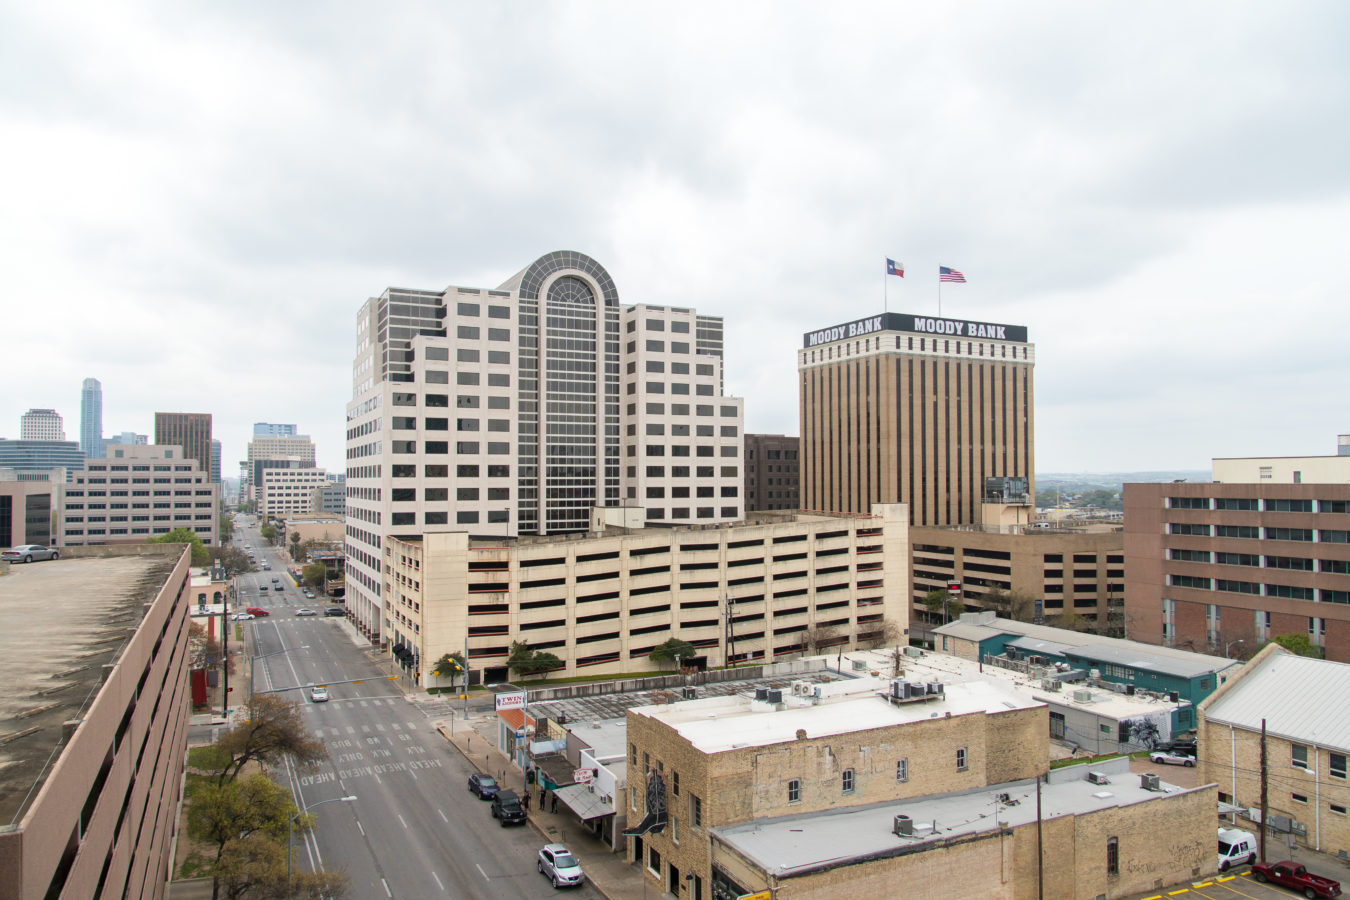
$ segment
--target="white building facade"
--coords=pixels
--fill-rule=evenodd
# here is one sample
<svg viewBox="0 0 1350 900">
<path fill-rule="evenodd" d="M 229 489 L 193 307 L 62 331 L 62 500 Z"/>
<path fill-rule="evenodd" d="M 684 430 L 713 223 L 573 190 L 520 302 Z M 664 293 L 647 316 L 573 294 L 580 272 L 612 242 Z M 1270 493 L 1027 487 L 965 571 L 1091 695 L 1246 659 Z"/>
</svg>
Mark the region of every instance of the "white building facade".
<svg viewBox="0 0 1350 900">
<path fill-rule="evenodd" d="M 346 517 L 349 612 L 367 635 L 380 634 L 381 548 L 384 537 L 452 531 L 503 537 L 586 531 L 592 507 L 642 506 L 654 522 L 706 524 L 739 520 L 744 510 L 740 499 L 743 401 L 722 396 L 722 320 L 688 310 L 643 306 L 622 308 L 614 281 L 599 263 L 583 254 L 561 251 L 541 257 L 495 290 L 451 286 L 442 292 L 390 289 L 366 302 L 358 314 L 352 401 L 348 404 Z"/>
</svg>

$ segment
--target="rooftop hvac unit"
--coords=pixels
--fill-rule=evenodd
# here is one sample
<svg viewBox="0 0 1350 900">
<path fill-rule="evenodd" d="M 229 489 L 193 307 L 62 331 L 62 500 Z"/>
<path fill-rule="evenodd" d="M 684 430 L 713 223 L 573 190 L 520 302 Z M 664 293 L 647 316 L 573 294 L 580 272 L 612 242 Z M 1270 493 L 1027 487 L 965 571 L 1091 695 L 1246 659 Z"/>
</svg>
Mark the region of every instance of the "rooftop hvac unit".
<svg viewBox="0 0 1350 900">
<path fill-rule="evenodd" d="M 932 695 L 944 695 L 944 684 L 938 680 L 927 684 L 927 694 Z"/>
<path fill-rule="evenodd" d="M 689 685 L 691 686 L 684 686 L 682 690 L 684 699 L 688 700 L 697 699 L 697 690 L 695 686 Z"/>
<path fill-rule="evenodd" d="M 852 665 L 852 670 L 856 672 L 861 671 L 866 671 L 869 665 L 867 660 L 855 660 L 857 659 L 851 661 Z"/>
<path fill-rule="evenodd" d="M 754 699 L 758 701 L 766 701 L 768 696 L 768 687 L 756 687 L 755 692 Z"/>
<path fill-rule="evenodd" d="M 1169 701 L 1174 703 L 1179 702 L 1180 697 L 1178 691 L 1170 691 L 1166 694 Z"/>
<path fill-rule="evenodd" d="M 923 653 L 922 648 L 911 646 L 904 646 L 903 651 L 904 655 L 914 658 L 922 657 Z"/>
<path fill-rule="evenodd" d="M 1125 691 L 1127 695 L 1134 696 L 1137 690 L 1135 685 L 1127 685 Z"/>
<path fill-rule="evenodd" d="M 1126 686 L 1122 683 L 1111 683 L 1111 688 L 1114 692 L 1119 693 L 1126 693 Z"/>
<path fill-rule="evenodd" d="M 1110 783 L 1106 773 L 1089 771 L 1086 777 L 1090 784 L 1105 785 Z"/>
<path fill-rule="evenodd" d="M 915 683 L 905 682 L 906 698 L 915 698 L 925 696 L 927 692 L 924 683 Z"/>
<path fill-rule="evenodd" d="M 1029 664 L 1034 665 L 1045 665 L 1045 659 L 1038 655 L 1033 655 L 1028 657 Z"/>
<path fill-rule="evenodd" d="M 1140 776 L 1140 785 L 1142 790 L 1155 791 L 1161 791 L 1159 775 L 1152 773 L 1142 773 Z"/>
<path fill-rule="evenodd" d="M 766 698 L 767 702 L 777 704 L 782 702 L 782 693 L 781 689 L 770 689 L 766 691 Z"/>
<path fill-rule="evenodd" d="M 811 696 L 811 684 L 805 681 L 798 680 L 793 682 L 791 686 L 791 691 L 794 696 Z"/>
<path fill-rule="evenodd" d="M 1073 691 L 1073 698 L 1075 702 L 1081 702 L 1086 703 L 1092 701 L 1093 697 L 1091 690 L 1083 689 Z"/>
<path fill-rule="evenodd" d="M 911 817 L 901 814 L 896 814 L 893 820 L 893 834 L 900 836 L 913 836 L 913 823 Z"/>
<path fill-rule="evenodd" d="M 905 688 L 905 682 L 900 679 L 893 679 L 890 684 L 890 697 L 902 699 L 906 697 Z"/>
<path fill-rule="evenodd" d="M 1101 676 L 1100 670 L 1096 668 L 1089 669 L 1089 678 L 1092 680 L 1100 680 Z"/>
<path fill-rule="evenodd" d="M 1057 679 L 1051 678 L 1042 681 L 1042 688 L 1050 692 L 1062 692 L 1063 683 Z"/>
</svg>

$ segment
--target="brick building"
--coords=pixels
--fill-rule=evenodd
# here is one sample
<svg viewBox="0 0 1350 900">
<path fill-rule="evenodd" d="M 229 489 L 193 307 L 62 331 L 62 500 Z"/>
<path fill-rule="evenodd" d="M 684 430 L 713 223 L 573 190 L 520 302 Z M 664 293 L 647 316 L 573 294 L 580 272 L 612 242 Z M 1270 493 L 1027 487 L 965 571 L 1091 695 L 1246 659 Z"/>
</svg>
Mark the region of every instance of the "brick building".
<svg viewBox="0 0 1350 900">
<path fill-rule="evenodd" d="M 1045 845 L 1056 848 L 1043 866 L 1048 896 L 1120 896 L 1213 868 L 1214 787 L 1186 791 L 1154 789 L 1129 774 L 1125 760 L 1098 769 L 1091 780 L 1077 767 L 1048 774 L 1046 706 L 991 683 L 903 686 L 861 678 L 792 691 L 689 701 L 628 711 L 628 808 L 630 856 L 659 888 L 690 900 L 724 900 L 766 890 L 778 899 L 894 894 L 899 883 L 942 885 L 944 897 L 1034 897 L 1037 876 L 1037 793 L 1045 793 Z M 1151 827 L 1163 816 L 1169 828 Z"/>
<path fill-rule="evenodd" d="M 1330 659 L 1350 662 L 1350 483 L 1278 483 L 1273 480 L 1253 483 L 1126 484 L 1124 490 L 1126 572 L 1125 610 L 1127 633 L 1134 639 L 1222 655 L 1251 653 L 1265 641 L 1284 634 L 1303 634 Z"/>
<path fill-rule="evenodd" d="M 798 437 L 773 434 L 745 434 L 745 487 L 744 494 L 747 511 L 781 510 L 797 510 L 800 505 L 800 480 L 799 441 Z"/>
</svg>

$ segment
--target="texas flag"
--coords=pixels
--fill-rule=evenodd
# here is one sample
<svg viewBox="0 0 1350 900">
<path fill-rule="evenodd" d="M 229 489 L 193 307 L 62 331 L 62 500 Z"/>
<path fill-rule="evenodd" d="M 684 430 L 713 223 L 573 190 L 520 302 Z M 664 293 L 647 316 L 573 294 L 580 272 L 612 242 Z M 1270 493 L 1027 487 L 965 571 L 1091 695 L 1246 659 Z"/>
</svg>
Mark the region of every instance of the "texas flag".
<svg viewBox="0 0 1350 900">
<path fill-rule="evenodd" d="M 902 277 L 904 276 L 904 264 L 896 262 L 888 257 L 886 260 L 887 274 Z"/>
</svg>

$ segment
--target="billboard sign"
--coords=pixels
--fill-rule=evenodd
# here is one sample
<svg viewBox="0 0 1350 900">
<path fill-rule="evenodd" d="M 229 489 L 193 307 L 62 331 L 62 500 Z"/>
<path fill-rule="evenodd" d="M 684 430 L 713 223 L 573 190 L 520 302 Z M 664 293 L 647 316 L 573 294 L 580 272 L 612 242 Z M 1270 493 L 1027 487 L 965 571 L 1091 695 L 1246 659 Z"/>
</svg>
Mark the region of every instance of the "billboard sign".
<svg viewBox="0 0 1350 900">
<path fill-rule="evenodd" d="M 885 331 L 894 331 L 918 334 L 927 334 L 964 339 L 1028 342 L 1027 327 L 961 319 L 953 319 L 897 313 L 884 313 L 807 333 L 803 337 L 803 347 L 808 348 Z"/>
<path fill-rule="evenodd" d="M 525 705 L 525 691 L 513 691 L 511 692 L 500 692 L 495 695 L 495 709 L 498 711 L 509 709 L 522 709 Z"/>
</svg>

